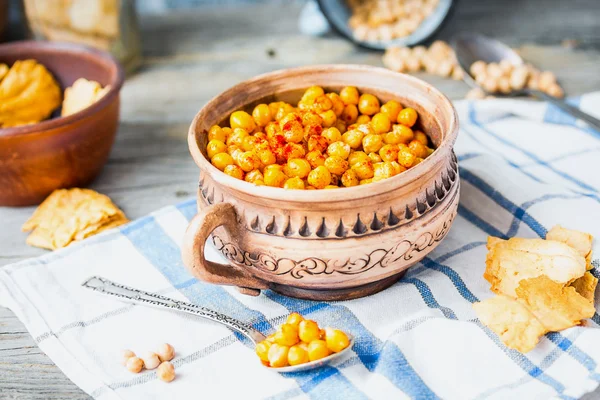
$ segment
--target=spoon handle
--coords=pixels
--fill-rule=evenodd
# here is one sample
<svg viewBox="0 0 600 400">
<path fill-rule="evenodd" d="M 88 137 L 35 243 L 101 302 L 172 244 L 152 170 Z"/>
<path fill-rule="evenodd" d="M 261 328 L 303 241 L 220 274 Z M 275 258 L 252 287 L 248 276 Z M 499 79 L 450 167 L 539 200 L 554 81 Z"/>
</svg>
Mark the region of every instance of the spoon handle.
<svg viewBox="0 0 600 400">
<path fill-rule="evenodd" d="M 561 99 L 556 98 L 545 93 L 540 91 L 534 90 L 530 90 L 530 93 L 536 97 L 540 98 L 540 99 L 551 103 L 558 107 L 562 110 L 574 117 L 580 119 L 584 121 L 600 133 L 600 120 L 582 111 L 578 108 L 571 105 Z"/>
<path fill-rule="evenodd" d="M 253 328 L 240 321 L 234 319 L 210 309 L 203 307 L 169 298 L 153 293 L 147 292 L 122 285 L 101 277 L 95 276 L 85 281 L 82 286 L 102 294 L 116 297 L 120 300 L 131 303 L 177 311 L 192 314 L 224 325 L 246 336 L 255 344 L 265 339 L 265 336 Z"/>
</svg>

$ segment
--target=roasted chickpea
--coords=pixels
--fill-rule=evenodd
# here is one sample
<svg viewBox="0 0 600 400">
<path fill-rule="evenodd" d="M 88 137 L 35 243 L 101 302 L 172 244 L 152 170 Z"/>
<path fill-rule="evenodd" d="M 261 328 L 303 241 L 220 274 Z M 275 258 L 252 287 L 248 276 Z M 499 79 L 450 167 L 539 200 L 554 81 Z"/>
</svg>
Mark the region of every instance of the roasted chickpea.
<svg viewBox="0 0 600 400">
<path fill-rule="evenodd" d="M 342 331 L 338 329 L 326 328 L 325 331 L 325 339 L 327 347 L 332 352 L 336 353 L 341 351 L 348 347 L 350 343 L 348 336 Z"/>
<path fill-rule="evenodd" d="M 261 171 L 257 169 L 249 172 L 245 175 L 244 180 L 248 182 L 253 183 L 258 180 L 263 181 L 264 179 L 263 175 Z"/>
<path fill-rule="evenodd" d="M 208 135 L 208 140 L 210 141 L 214 140 L 218 140 L 222 142 L 226 142 L 227 138 L 227 134 L 222 128 L 217 125 L 213 125 L 209 130 Z"/>
<path fill-rule="evenodd" d="M 245 172 L 249 172 L 255 169 L 258 169 L 261 165 L 260 159 L 257 154 L 252 151 L 246 151 L 238 156 L 236 159 L 237 163 L 241 169 Z"/>
<path fill-rule="evenodd" d="M 376 153 L 372 152 L 368 154 L 369 157 L 373 163 L 378 163 L 382 162 L 382 160 L 378 153 Z"/>
<path fill-rule="evenodd" d="M 348 169 L 349 165 L 347 161 L 339 157 L 333 156 L 329 156 L 325 161 L 324 166 L 328 169 L 330 173 L 337 175 L 341 175 Z"/>
<path fill-rule="evenodd" d="M 299 341 L 299 332 L 297 327 L 289 324 L 283 324 L 279 326 L 275 334 L 275 343 L 286 346 L 291 346 L 295 344 Z"/>
<path fill-rule="evenodd" d="M 338 131 L 342 134 L 346 132 L 347 128 L 346 123 L 343 121 L 339 119 L 338 119 L 334 125 L 334 127 L 338 129 Z"/>
<path fill-rule="evenodd" d="M 259 104 L 253 109 L 252 116 L 257 126 L 263 127 L 267 125 L 272 119 L 271 112 L 269 106 L 265 104 Z"/>
<path fill-rule="evenodd" d="M 244 138 L 242 144 L 241 148 L 245 151 L 251 151 L 257 148 L 260 140 L 259 138 L 253 135 L 249 135 Z"/>
<path fill-rule="evenodd" d="M 297 158 L 303 158 L 305 155 L 305 151 L 303 146 L 299 144 L 293 143 L 289 143 L 285 145 L 284 145 L 282 151 L 283 149 L 283 153 L 285 160 L 287 160 Z"/>
<path fill-rule="evenodd" d="M 307 177 L 311 170 L 311 165 L 307 160 L 303 159 L 290 159 L 287 164 L 288 169 L 289 173 L 286 174 L 291 178 L 298 177 L 302 179 Z"/>
<path fill-rule="evenodd" d="M 371 178 L 368 179 L 360 180 L 359 185 L 364 185 L 369 184 L 373 182 L 373 179 Z"/>
<path fill-rule="evenodd" d="M 348 159 L 350 166 L 352 166 L 357 163 L 360 162 L 370 161 L 370 159 L 366 153 L 362 151 L 352 151 L 349 156 Z"/>
<path fill-rule="evenodd" d="M 323 189 L 338 189 L 339 187 L 339 186 L 331 184 L 329 185 L 328 185 Z"/>
<path fill-rule="evenodd" d="M 332 102 L 332 109 L 336 117 L 338 117 L 342 114 L 345 104 L 337 93 L 327 93 L 326 95 Z"/>
<path fill-rule="evenodd" d="M 344 87 L 340 92 L 340 97 L 342 101 L 346 104 L 358 105 L 359 101 L 359 93 L 357 88 L 352 86 L 347 86 L 349 87 Z"/>
<path fill-rule="evenodd" d="M 320 166 L 324 165 L 326 157 L 320 152 L 318 151 L 312 151 L 308 153 L 307 153 L 305 158 L 309 163 L 313 169 L 319 166 Z"/>
<path fill-rule="evenodd" d="M 402 109 L 402 106 L 397 101 L 391 100 L 381 106 L 380 111 L 380 112 L 388 117 L 390 121 L 396 121 L 399 113 Z"/>
<path fill-rule="evenodd" d="M 303 180 L 302 179 L 298 177 L 294 177 L 286 180 L 283 187 L 285 189 L 303 190 L 305 189 L 305 185 Z"/>
<path fill-rule="evenodd" d="M 281 126 L 282 133 L 284 137 L 287 142 L 297 143 L 301 142 L 304 138 L 304 129 L 301 123 L 297 121 L 293 120 L 285 123 Z"/>
<path fill-rule="evenodd" d="M 425 146 L 420 142 L 416 140 L 412 140 L 408 145 L 409 150 L 417 157 L 424 158 L 426 158 L 428 155 L 427 147 Z"/>
<path fill-rule="evenodd" d="M 410 128 L 411 127 L 415 124 L 418 116 L 416 111 L 412 108 L 406 107 L 408 108 L 406 108 L 399 112 L 397 120 L 398 123 L 406 126 Z"/>
<path fill-rule="evenodd" d="M 409 147 L 403 144 L 400 144 L 397 159 L 398 163 L 403 166 L 403 167 L 408 168 L 412 167 L 415 163 L 416 156 L 413 153 L 409 148 Z"/>
<path fill-rule="evenodd" d="M 268 354 L 270 348 L 272 344 L 272 343 L 266 340 L 264 340 L 256 345 L 255 349 L 255 353 L 257 354 L 261 361 L 267 362 L 269 361 Z"/>
<path fill-rule="evenodd" d="M 414 139 L 414 134 L 411 128 L 401 124 L 393 125 L 393 130 L 384 136 L 384 140 L 386 144 L 398 144 L 402 143 L 406 144 L 410 142 L 410 141 Z"/>
<path fill-rule="evenodd" d="M 297 328 L 300 322 L 304 320 L 304 319 L 299 313 L 295 312 L 289 314 L 286 320 L 286 324 L 293 326 L 295 326 Z"/>
<path fill-rule="evenodd" d="M 305 92 L 302 97 L 302 101 L 309 104 L 313 104 L 315 100 L 319 97 L 324 95 L 324 91 L 322 87 L 318 86 L 313 86 L 308 88 Z"/>
<path fill-rule="evenodd" d="M 268 165 L 275 164 L 276 162 L 276 157 L 274 153 L 270 150 L 259 150 L 257 153 L 261 163 L 266 166 Z"/>
<path fill-rule="evenodd" d="M 323 131 L 321 135 L 323 137 L 327 140 L 328 145 L 335 142 L 343 140 L 342 139 L 342 135 L 338 129 L 334 127 L 331 127 L 324 130 Z"/>
<path fill-rule="evenodd" d="M 224 168 L 223 172 L 228 175 L 238 179 L 243 180 L 244 178 L 244 171 L 239 166 L 235 165 L 228 165 Z"/>
<path fill-rule="evenodd" d="M 242 148 L 243 144 L 245 138 L 249 136 L 248 133 L 244 129 L 240 128 L 235 128 L 232 133 L 228 136 L 227 141 L 227 145 L 229 146 L 234 145 L 240 148 Z"/>
<path fill-rule="evenodd" d="M 331 100 L 326 96 L 324 95 L 323 95 L 316 97 L 312 105 L 311 109 L 315 112 L 319 114 L 323 113 L 330 110 L 333 106 L 333 104 Z M 333 113 L 334 118 L 335 117 L 335 113 Z"/>
<path fill-rule="evenodd" d="M 265 168 L 264 173 L 263 171 L 264 178 L 263 180 L 266 186 L 277 187 L 281 187 L 287 179 L 287 176 L 279 169 L 269 169 Z"/>
<path fill-rule="evenodd" d="M 327 150 L 327 154 L 331 157 L 338 157 L 342 159 L 347 159 L 350 154 L 351 150 L 350 145 L 341 141 L 336 142 L 332 143 L 328 146 Z"/>
<path fill-rule="evenodd" d="M 371 125 L 376 134 L 382 134 L 390 131 L 391 127 L 391 122 L 387 115 L 380 112 L 374 115 L 371 120 Z"/>
<path fill-rule="evenodd" d="M 372 178 L 374 175 L 374 170 L 372 161 L 370 160 L 360 161 L 352 165 L 352 169 L 355 173 L 358 179 L 361 180 Z"/>
<path fill-rule="evenodd" d="M 265 127 L 264 129 L 268 139 L 269 138 L 270 138 L 281 134 L 281 129 L 278 123 L 274 122 L 269 122 Z"/>
<path fill-rule="evenodd" d="M 327 138 L 323 137 L 325 136 L 319 136 L 313 135 L 308 138 L 307 145 L 309 151 L 317 151 L 322 152 L 326 150 L 329 144 Z"/>
<path fill-rule="evenodd" d="M 331 174 L 328 169 L 324 166 L 318 166 L 308 174 L 308 181 L 310 185 L 318 189 L 321 189 L 328 185 L 331 181 Z"/>
<path fill-rule="evenodd" d="M 308 346 L 308 352 L 309 360 L 312 361 L 318 360 L 326 357 L 330 355 L 330 351 L 327 346 L 326 341 L 317 339 L 310 342 Z"/>
<path fill-rule="evenodd" d="M 367 124 L 371 122 L 371 117 L 367 115 L 359 115 L 357 119 L 355 124 L 358 125 L 362 125 Z"/>
<path fill-rule="evenodd" d="M 297 365 L 305 363 L 309 361 L 308 351 L 308 347 L 304 348 L 304 346 L 298 345 L 294 345 L 289 349 L 288 354 L 288 361 L 289 365 Z"/>
<path fill-rule="evenodd" d="M 428 136 L 423 133 L 423 132 L 416 130 L 418 131 L 414 131 L 414 140 L 416 140 L 420 142 L 425 146 L 427 146 L 429 142 Z"/>
<path fill-rule="evenodd" d="M 276 115 L 283 102 L 272 102 L 268 104 L 268 105 L 272 117 Z"/>
<path fill-rule="evenodd" d="M 392 166 L 394 170 L 394 175 L 400 174 L 402 172 L 406 171 L 407 168 L 406 168 L 402 166 L 396 161 L 391 161 Z"/>
<path fill-rule="evenodd" d="M 391 162 L 382 162 L 381 165 L 374 165 L 374 172 L 373 181 L 377 181 L 385 179 L 392 177 L 396 175 L 396 169 Z"/>
<path fill-rule="evenodd" d="M 302 125 L 306 126 L 313 125 L 320 125 L 323 123 L 323 119 L 317 114 L 311 111 L 307 111 L 300 116 L 295 119 L 302 123 Z"/>
<path fill-rule="evenodd" d="M 378 152 L 381 148 L 383 145 L 383 140 L 381 135 L 375 134 L 369 134 L 363 137 L 362 143 L 364 151 L 368 153 L 374 152 Z"/>
<path fill-rule="evenodd" d="M 382 161 L 396 161 L 398 157 L 398 154 L 399 150 L 398 145 L 392 144 L 387 144 L 383 146 L 382 146 L 380 150 L 379 151 L 379 156 L 381 157 Z"/>
<path fill-rule="evenodd" d="M 282 345 L 275 343 L 270 346 L 268 354 L 269 363 L 271 367 L 275 368 L 284 367 L 288 365 L 288 358 L 289 346 Z"/>
<path fill-rule="evenodd" d="M 304 319 L 306 320 L 301 321 L 298 327 L 298 335 L 300 339 L 304 342 L 308 343 L 319 338 L 319 332 L 320 330 L 318 324 L 312 320 L 308 320 Z"/>
<path fill-rule="evenodd" d="M 236 111 L 231 114 L 230 119 L 230 125 L 232 129 L 239 128 L 244 129 L 247 133 L 251 133 L 256 127 L 255 121 L 249 114 L 244 111 Z"/>
<path fill-rule="evenodd" d="M 359 99 L 358 108 L 361 113 L 370 116 L 376 114 L 380 109 L 380 104 L 378 98 L 371 94 L 362 94 Z"/>
<path fill-rule="evenodd" d="M 357 149 L 361 146 L 363 137 L 364 137 L 364 133 L 361 130 L 357 129 L 353 129 L 355 130 L 350 130 L 343 134 L 342 137 L 343 141 L 347 144 L 353 149 Z"/>
<path fill-rule="evenodd" d="M 350 187 L 359 185 L 359 180 L 356 173 L 353 169 L 347 169 L 343 174 L 341 178 L 342 185 L 346 187 Z"/>
<path fill-rule="evenodd" d="M 323 121 L 323 126 L 325 127 L 329 127 L 333 126 L 337 119 L 337 118 L 333 110 L 329 110 L 319 114 Z"/>
<path fill-rule="evenodd" d="M 275 119 L 278 121 L 285 117 L 287 115 L 294 112 L 295 111 L 294 107 L 289 104 L 283 103 L 283 104 L 278 110 L 276 116 L 275 114 Z"/>
<path fill-rule="evenodd" d="M 221 153 L 225 153 L 227 150 L 227 145 L 223 142 L 219 140 L 215 139 L 212 139 L 207 145 L 207 152 L 209 159 L 212 159 L 216 154 Z"/>
<path fill-rule="evenodd" d="M 348 125 L 353 123 L 357 120 L 358 116 L 358 110 L 355 104 L 347 104 L 344 108 L 342 113 L 340 116 L 340 120 L 344 122 Z"/>
<path fill-rule="evenodd" d="M 233 157 L 226 153 L 218 153 L 212 157 L 211 162 L 215 167 L 222 171 L 224 170 L 227 165 L 231 165 L 235 163 L 234 162 Z"/>
</svg>

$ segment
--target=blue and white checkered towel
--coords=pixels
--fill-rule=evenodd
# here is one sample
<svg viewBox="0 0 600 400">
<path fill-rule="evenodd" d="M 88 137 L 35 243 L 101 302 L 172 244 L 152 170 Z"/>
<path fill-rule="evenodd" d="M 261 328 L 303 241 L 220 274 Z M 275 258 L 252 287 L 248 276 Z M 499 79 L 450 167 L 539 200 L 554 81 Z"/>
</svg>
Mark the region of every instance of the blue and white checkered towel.
<svg viewBox="0 0 600 400">
<path fill-rule="evenodd" d="M 333 303 L 298 300 L 267 291 L 258 297 L 246 297 L 234 289 L 196 282 L 181 264 L 179 244 L 189 219 L 196 213 L 194 200 L 167 208 L 122 227 L 45 256 L 6 267 L 0 273 L 0 303 L 14 310 L 42 350 L 82 389 L 97 399 L 277 398 L 360 399 L 440 398 L 447 399 L 514 399 L 576 398 L 596 388 L 600 381 L 600 318 L 597 314 L 584 326 L 546 335 L 534 351 L 524 355 L 502 345 L 494 334 L 478 322 L 470 304 L 493 295 L 483 277 L 486 236 L 544 237 L 547 229 L 557 223 L 600 236 L 600 135 L 547 104 L 512 100 L 489 100 L 478 102 L 457 102 L 462 127 L 456 147 L 460 162 L 461 202 L 453 228 L 440 246 L 398 283 L 379 294 L 357 300 Z M 207 321 L 139 306 L 128 305 L 86 291 L 79 286 L 90 275 L 100 275 L 115 281 L 206 306 L 247 322 L 268 334 L 293 310 L 326 326 L 336 326 L 357 336 L 352 355 L 339 364 L 306 373 L 278 374 L 261 367 L 252 349 L 238 340 L 228 329 Z M 119 364 L 118 350 L 128 348 L 140 353 L 166 341 L 174 345 L 177 355 L 174 362 L 178 377 L 171 385 L 160 382 L 152 371 L 134 375 Z M 596 113 L 600 108 L 600 92 L 577 99 L 582 109 Z M 220 258 L 213 249 L 209 257 Z M 595 253 L 600 254 L 597 239 Z"/>
</svg>

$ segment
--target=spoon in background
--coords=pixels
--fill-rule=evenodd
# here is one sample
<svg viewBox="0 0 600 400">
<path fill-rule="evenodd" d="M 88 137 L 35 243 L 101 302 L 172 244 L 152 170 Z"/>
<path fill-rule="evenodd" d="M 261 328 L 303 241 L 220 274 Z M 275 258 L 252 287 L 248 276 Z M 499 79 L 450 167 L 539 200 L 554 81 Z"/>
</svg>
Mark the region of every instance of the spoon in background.
<svg viewBox="0 0 600 400">
<path fill-rule="evenodd" d="M 574 117 L 582 120 L 600 132 L 600 120 L 582 111 L 578 108 L 570 105 L 563 100 L 551 96 L 541 91 L 526 88 L 519 90 L 512 90 L 509 94 L 494 93 L 490 93 L 486 91 L 478 84 L 470 73 L 470 67 L 476 61 L 481 60 L 487 63 L 493 62 L 498 63 L 503 60 L 508 60 L 513 66 L 524 65 L 523 59 L 513 50 L 501 42 L 484 36 L 472 33 L 462 33 L 453 39 L 452 44 L 459 64 L 464 72 L 464 80 L 472 87 L 480 89 L 489 95 L 498 96 L 533 96 L 553 104 Z"/>
<path fill-rule="evenodd" d="M 86 280 L 82 285 L 83 287 L 105 295 L 116 297 L 121 301 L 191 314 L 222 324 L 242 334 L 252 341 L 254 345 L 266 339 L 264 335 L 250 326 L 242 322 L 207 308 L 165 297 L 154 293 L 147 292 L 122 285 L 101 277 L 95 276 Z M 305 371 L 321 367 L 329 364 L 347 354 L 354 344 L 354 338 L 348 334 L 350 342 L 347 348 L 337 353 L 334 353 L 324 358 L 299 365 L 276 368 L 266 367 L 276 372 L 296 372 Z"/>
</svg>

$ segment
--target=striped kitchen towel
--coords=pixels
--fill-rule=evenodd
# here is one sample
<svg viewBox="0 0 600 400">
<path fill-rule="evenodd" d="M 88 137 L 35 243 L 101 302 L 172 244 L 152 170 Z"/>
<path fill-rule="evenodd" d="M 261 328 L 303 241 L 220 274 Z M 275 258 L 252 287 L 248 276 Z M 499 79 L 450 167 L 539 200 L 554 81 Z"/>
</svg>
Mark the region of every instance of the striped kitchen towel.
<svg viewBox="0 0 600 400">
<path fill-rule="evenodd" d="M 179 248 L 186 225 L 196 211 L 194 199 L 166 208 L 127 225 L 44 256 L 5 267 L 0 271 L 0 303 L 12 309 L 26 326 L 40 348 L 82 389 L 96 399 L 161 399 L 214 398 L 417 399 L 516 399 L 577 398 L 599 386 L 600 378 L 600 318 L 597 314 L 583 326 L 545 335 L 536 349 L 525 355 L 505 347 L 491 331 L 479 323 L 470 305 L 492 295 L 483 277 L 486 236 L 544 237 L 548 228 L 556 224 L 600 235 L 600 134 L 545 103 L 511 100 L 487 100 L 478 102 L 456 102 L 462 127 L 456 147 L 460 167 L 461 199 L 457 217 L 446 239 L 424 260 L 409 270 L 403 279 L 382 293 L 356 300 L 332 303 L 297 300 L 267 290 L 258 297 L 247 297 L 230 288 L 211 285 L 194 280 L 182 264 Z M 83 290 L 80 283 L 94 274 L 125 284 L 205 306 L 247 322 L 268 335 L 293 310 L 326 326 L 335 326 L 352 333 L 357 339 L 351 355 L 339 363 L 310 373 L 278 374 L 261 367 L 251 348 L 225 327 L 197 318 L 124 303 Z M 139 353 L 154 348 L 163 341 L 175 345 L 177 379 L 168 385 L 157 379 L 153 371 L 132 374 L 119 364 L 118 351 L 127 348 Z M 579 106 L 591 113 L 600 109 L 600 92 L 576 99 Z M 208 257 L 217 260 L 221 256 L 211 248 Z M 600 254 L 599 240 L 595 241 L 595 255 Z"/>
</svg>

